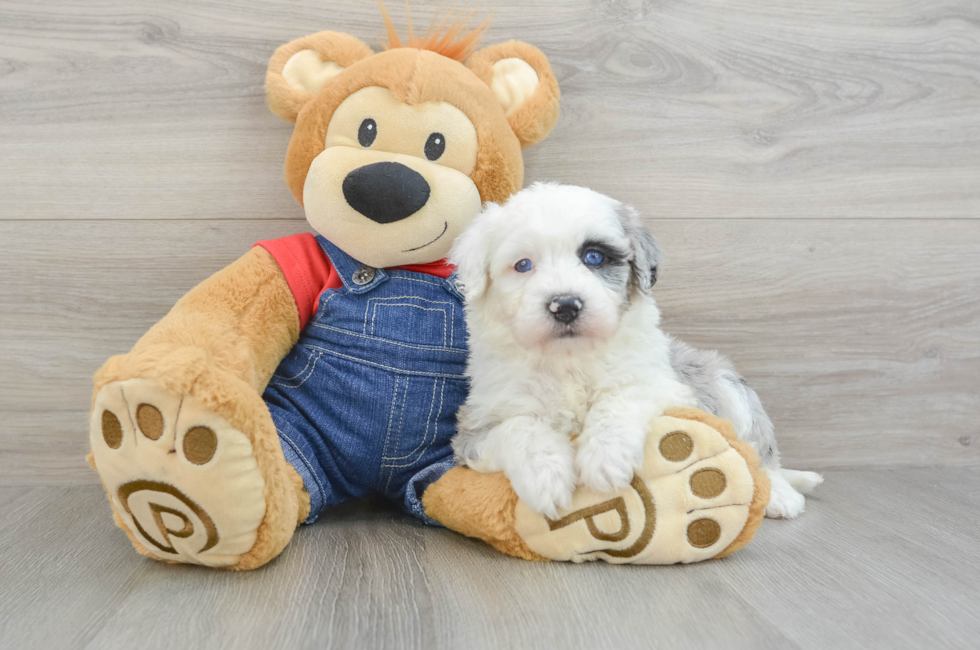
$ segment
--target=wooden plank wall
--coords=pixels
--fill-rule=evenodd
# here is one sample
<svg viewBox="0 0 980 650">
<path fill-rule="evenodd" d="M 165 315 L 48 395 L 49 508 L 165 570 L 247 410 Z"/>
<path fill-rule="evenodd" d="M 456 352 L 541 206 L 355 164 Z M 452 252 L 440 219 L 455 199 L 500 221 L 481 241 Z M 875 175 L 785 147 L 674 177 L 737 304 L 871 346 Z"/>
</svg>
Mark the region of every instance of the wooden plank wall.
<svg viewBox="0 0 980 650">
<path fill-rule="evenodd" d="M 657 290 L 667 329 L 693 343 L 727 352 L 757 389 L 775 420 L 787 465 L 810 468 L 980 464 L 980 41 L 980 5 L 970 0 L 817 0 L 803 4 L 751 0 L 672 2 L 553 0 L 498 0 L 486 44 L 513 38 L 535 43 L 550 57 L 561 85 L 563 114 L 551 138 L 526 153 L 528 179 L 583 184 L 633 203 L 647 215 L 668 256 Z M 290 129 L 265 109 L 262 87 L 265 65 L 276 45 L 320 29 L 347 30 L 377 48 L 382 27 L 373 2 L 342 0 L 23 2 L 0 1 L 0 485 L 73 485 L 97 481 L 84 464 L 90 376 L 106 357 L 124 351 L 189 288 L 245 251 L 253 241 L 307 229 L 280 176 Z M 413 2 L 416 25 L 448 7 L 478 4 Z"/>
</svg>

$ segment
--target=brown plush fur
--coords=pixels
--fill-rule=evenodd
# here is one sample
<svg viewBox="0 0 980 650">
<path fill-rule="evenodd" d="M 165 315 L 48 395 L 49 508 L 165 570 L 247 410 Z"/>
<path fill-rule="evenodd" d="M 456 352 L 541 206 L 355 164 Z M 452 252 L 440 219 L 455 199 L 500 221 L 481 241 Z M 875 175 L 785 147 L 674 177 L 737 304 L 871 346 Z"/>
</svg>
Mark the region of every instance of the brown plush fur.
<svg viewBox="0 0 980 650">
<path fill-rule="evenodd" d="M 464 65 L 440 52 L 461 56 L 473 46 L 481 28 L 467 35 L 446 41 L 446 34 L 412 39 L 403 47 L 396 41 L 390 50 L 374 55 L 362 42 L 343 34 L 324 32 L 293 41 L 279 48 L 270 62 L 266 79 L 266 89 L 271 109 L 285 119 L 296 122 L 285 162 L 285 179 L 298 203 L 302 204 L 304 183 L 311 163 L 324 149 L 327 128 L 334 111 L 352 93 L 369 86 L 387 87 L 399 100 L 411 105 L 433 102 L 446 102 L 463 111 L 476 127 L 479 146 L 476 165 L 470 176 L 484 201 L 503 201 L 522 187 L 524 170 L 521 149 L 542 140 L 553 128 L 559 113 L 558 85 L 545 56 L 535 47 L 514 41 L 479 50 Z M 493 79 L 493 64 L 503 58 L 521 58 L 535 70 L 539 79 L 539 86 L 523 105 L 508 116 L 488 85 Z M 324 61 L 335 61 L 346 68 L 343 73 L 332 79 L 314 95 L 294 89 L 282 77 L 282 69 L 291 56 L 304 49 L 316 50 Z M 455 36 L 461 25 L 449 29 Z"/>
<path fill-rule="evenodd" d="M 508 122 L 512 130 L 517 136 L 524 149 L 543 140 L 551 131 L 558 118 L 560 93 L 557 81 L 545 56 L 538 49 L 521 42 L 509 41 L 509 42 L 488 47 L 474 54 L 465 64 L 482 80 L 488 84 L 493 80 L 493 64 L 503 59 L 519 58 L 528 63 L 538 75 L 539 85 L 532 97 L 507 117 Z"/>
<path fill-rule="evenodd" d="M 464 22 L 457 21 L 444 32 L 441 25 L 402 47 L 392 27 L 389 32 L 391 50 L 375 55 L 362 41 L 343 33 L 322 32 L 293 41 L 277 49 L 269 64 L 265 83 L 271 111 L 296 125 L 285 160 L 285 180 L 299 203 L 311 161 L 324 150 L 327 128 L 334 111 L 351 94 L 370 85 L 388 88 L 398 100 L 410 105 L 445 101 L 465 113 L 476 127 L 478 146 L 476 164 L 470 176 L 484 201 L 503 201 L 523 186 L 522 149 L 547 137 L 558 116 L 559 87 L 544 55 L 533 46 L 513 41 L 479 50 L 464 65 L 460 62 L 473 48 L 485 23 L 469 34 L 460 35 Z M 284 460 L 276 430 L 261 394 L 276 367 L 299 338 L 298 311 L 283 273 L 267 250 L 258 247 L 196 287 L 176 304 L 167 316 L 138 341 L 130 353 L 110 359 L 96 375 L 94 397 L 108 383 L 140 378 L 178 394 L 193 397 L 249 437 L 265 484 L 266 514 L 258 529 L 256 545 L 231 569 L 252 569 L 269 561 L 286 546 L 295 528 L 309 514 L 310 502 L 298 473 Z M 517 497 L 503 474 L 481 474 L 466 468 L 454 468 L 429 487 L 422 499 L 428 515 L 463 534 L 482 539 L 504 553 L 529 560 L 543 560 L 516 533 L 514 520 Z M 748 462 L 757 481 L 750 518 L 741 534 L 721 555 L 728 554 L 751 541 L 768 499 L 769 484 L 752 450 L 734 437 L 730 424 L 689 408 L 673 415 L 701 421 L 719 430 Z M 508 115 L 491 89 L 494 63 L 507 58 L 521 58 L 534 69 L 540 82 L 531 97 Z M 282 78 L 283 68 L 294 54 L 310 49 L 345 69 L 314 94 L 295 89 Z M 127 528 L 114 508 L 114 519 L 140 553 L 154 557 Z"/>
<path fill-rule="evenodd" d="M 377 54 L 354 36 L 324 31 L 280 46 L 270 61 L 265 81 L 269 105 L 274 114 L 296 124 L 285 162 L 285 180 L 299 203 L 311 161 L 324 150 L 327 127 L 336 108 L 355 91 L 370 86 L 386 87 L 406 105 L 445 101 L 465 113 L 476 127 L 478 143 L 477 162 L 470 176 L 484 201 L 503 201 L 523 186 L 523 149 L 548 135 L 558 116 L 559 87 L 544 55 L 529 45 L 513 41 L 479 50 L 464 65 L 460 62 L 473 47 L 484 25 L 461 37 L 462 21 L 442 31 L 441 26 L 419 39 L 411 35 L 404 48 L 390 28 L 391 50 Z M 257 247 L 192 290 L 125 355 L 111 358 L 95 376 L 95 395 L 107 383 L 142 378 L 178 394 L 193 397 L 248 436 L 265 483 L 266 514 L 258 530 L 256 544 L 232 569 L 252 569 L 269 561 L 286 546 L 297 524 L 307 517 L 311 504 L 297 472 L 285 461 L 274 424 L 261 394 L 276 367 L 299 338 L 297 307 L 281 270 L 268 252 Z M 422 498 L 427 514 L 465 535 L 480 538 L 504 553 L 529 560 L 543 560 L 516 533 L 514 520 L 517 497 L 503 474 L 481 474 L 466 468 L 454 468 L 430 486 Z M 735 437 L 729 423 L 688 408 L 672 415 L 701 421 L 719 430 L 748 462 L 756 482 L 750 518 L 741 534 L 721 555 L 730 553 L 751 541 L 768 500 L 769 484 L 753 451 Z M 508 114 L 491 90 L 494 63 L 507 58 L 521 58 L 538 74 L 539 85 L 525 103 Z M 295 89 L 282 78 L 283 68 L 294 54 L 307 49 L 345 68 L 314 94 Z M 113 517 L 139 552 L 154 558 L 125 525 L 117 511 Z"/>
<path fill-rule="evenodd" d="M 241 570 L 260 566 L 279 553 L 291 537 L 294 528 L 309 509 L 309 498 L 296 471 L 285 461 L 269 411 L 260 395 L 278 364 L 299 337 L 298 311 L 286 280 L 272 256 L 262 248 L 255 249 L 193 289 L 125 355 L 113 357 L 96 373 L 93 401 L 101 388 L 111 382 L 139 378 L 149 380 L 175 393 L 193 397 L 246 435 L 252 443 L 255 458 L 265 481 L 266 515 L 258 530 L 256 544 L 232 569 Z M 117 525 L 124 529 L 140 552 L 153 557 L 126 528 L 117 512 L 113 514 Z"/>
<path fill-rule="evenodd" d="M 451 10 L 437 23 L 438 18 L 434 17 L 430 26 L 423 36 L 415 37 L 412 26 L 410 12 L 408 12 L 408 40 L 403 46 L 396 29 L 383 3 L 378 0 L 385 24 L 388 39 L 384 46 L 386 50 L 404 47 L 430 51 L 456 61 L 464 61 L 476 46 L 489 24 L 489 17 L 475 28 L 467 32 L 463 31 L 472 13 L 452 19 L 455 10 Z"/>
<path fill-rule="evenodd" d="M 160 345 L 171 347 L 183 346 L 199 349 L 219 368 L 232 374 L 259 392 L 263 390 L 281 360 L 299 338 L 299 318 L 296 304 L 282 271 L 272 256 L 264 248 L 255 247 L 236 261 L 198 285 L 176 303 L 168 315 L 148 331 L 135 345 L 130 354 L 137 354 Z"/>
<path fill-rule="evenodd" d="M 305 180 L 312 161 L 324 150 L 326 131 L 334 111 L 351 94 L 365 87 L 378 86 L 387 88 L 401 101 L 410 105 L 445 101 L 463 111 L 476 127 L 479 146 L 476 165 L 470 176 L 479 191 L 482 201 L 502 201 L 521 188 L 523 181 L 523 162 L 519 140 L 510 127 L 502 107 L 488 86 L 457 62 L 431 52 L 409 48 L 399 48 L 378 54 L 360 62 L 327 84 L 299 114 L 287 154 L 284 177 L 296 200 L 302 204 Z"/>
<path fill-rule="evenodd" d="M 448 472 L 425 491 L 422 501 L 428 515 L 453 530 L 485 541 L 504 553 L 525 559 L 547 560 L 532 551 L 518 535 L 515 528 L 515 511 L 517 497 L 503 473 L 480 474 L 468 468 L 459 467 Z M 729 443 L 746 461 L 754 480 L 755 486 L 749 517 L 743 529 L 733 542 L 715 557 L 723 557 L 743 547 L 751 541 L 761 522 L 769 497 L 769 480 L 765 473 L 759 469 L 758 458 L 753 449 L 737 437 L 730 422 L 694 408 L 670 410 L 667 415 L 678 418 L 699 421 L 719 431 Z"/>
<path fill-rule="evenodd" d="M 466 467 L 458 467 L 449 471 L 427 489 L 423 496 L 422 502 L 427 514 L 452 530 L 467 536 L 481 539 L 503 553 L 528 560 L 543 561 L 549 560 L 531 550 L 515 531 L 515 509 L 518 498 L 507 478 L 501 472 L 482 474 Z"/>
<path fill-rule="evenodd" d="M 346 68 L 358 61 L 373 55 L 372 49 L 355 37 L 339 32 L 324 31 L 292 41 L 278 48 L 271 59 L 267 70 L 265 87 L 270 110 L 285 121 L 294 122 L 299 112 L 312 98 L 312 94 L 293 88 L 282 78 L 282 71 L 285 65 L 292 56 L 302 50 L 313 50 L 321 54 L 322 60 L 333 61 Z"/>
<path fill-rule="evenodd" d="M 256 544 L 232 569 L 254 569 L 276 556 L 290 539 L 295 526 L 309 514 L 309 498 L 296 471 L 284 460 L 274 423 L 260 395 L 275 369 L 299 338 L 298 310 L 281 270 L 268 252 L 257 247 L 192 290 L 125 355 L 111 358 L 96 375 L 93 399 L 106 384 L 136 378 L 148 380 L 175 393 L 193 397 L 248 436 L 265 483 L 266 515 L 258 530 Z M 477 161 L 471 177 L 484 201 L 502 201 L 521 188 L 524 179 L 521 145 L 548 133 L 557 115 L 557 88 L 543 55 L 529 45 L 507 43 L 506 52 L 527 58 L 544 82 L 528 101 L 531 108 L 517 110 L 509 119 L 487 83 L 453 58 L 464 58 L 474 46 L 485 24 L 462 36 L 463 21 L 456 21 L 444 31 L 440 26 L 419 39 L 411 35 L 403 48 L 395 35 L 391 50 L 377 55 L 361 41 L 344 33 L 322 32 L 293 41 L 279 48 L 270 60 L 266 77 L 268 104 L 276 115 L 296 124 L 285 162 L 285 179 L 299 203 L 311 161 L 324 149 L 327 126 L 336 107 L 353 92 L 368 86 L 385 86 L 400 100 L 412 106 L 427 102 L 448 102 L 464 112 L 476 127 L 478 142 Z M 323 62 L 335 63 L 344 69 L 314 94 L 291 86 L 281 75 L 291 57 L 303 50 L 316 51 Z M 472 512 L 471 516 L 487 517 L 490 528 L 505 530 L 507 517 L 513 518 L 513 501 L 504 501 L 501 514 Z M 153 557 L 127 528 L 118 513 L 114 512 L 115 523 L 125 530 L 139 552 Z M 521 542 L 504 537 L 496 541 L 511 552 L 521 553 Z"/>
</svg>

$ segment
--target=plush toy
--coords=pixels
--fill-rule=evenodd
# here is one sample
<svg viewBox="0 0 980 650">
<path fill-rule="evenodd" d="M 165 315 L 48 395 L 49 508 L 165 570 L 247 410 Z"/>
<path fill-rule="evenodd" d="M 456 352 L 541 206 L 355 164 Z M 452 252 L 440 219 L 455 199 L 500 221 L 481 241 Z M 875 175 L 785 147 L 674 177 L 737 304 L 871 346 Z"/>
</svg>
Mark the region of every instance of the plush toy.
<svg viewBox="0 0 980 650">
<path fill-rule="evenodd" d="M 505 477 L 456 466 L 450 446 L 456 412 L 466 395 L 463 296 L 445 256 L 456 237 L 487 201 L 502 201 L 523 186 L 522 149 L 545 138 L 557 119 L 559 91 L 546 57 L 532 46 L 514 41 L 473 51 L 483 26 L 464 34 L 462 20 L 401 43 L 385 13 L 390 43 L 380 54 L 347 33 L 321 32 L 280 46 L 270 61 L 265 84 L 272 112 L 295 125 L 285 161 L 285 180 L 319 236 L 303 234 L 259 243 L 237 261 L 194 288 L 126 354 L 111 358 L 95 376 L 90 432 L 91 460 L 106 490 L 116 522 L 140 553 L 162 560 L 241 570 L 258 567 L 281 553 L 299 524 L 313 521 L 324 507 L 380 492 L 419 519 L 481 539 L 519 558 L 656 563 L 690 562 L 725 555 L 749 542 L 758 526 L 769 488 L 751 449 L 736 439 L 727 423 L 695 410 L 679 411 L 651 422 L 645 463 L 629 488 L 611 496 L 576 492 L 573 508 L 554 521 L 532 512 L 518 500 Z"/>
</svg>

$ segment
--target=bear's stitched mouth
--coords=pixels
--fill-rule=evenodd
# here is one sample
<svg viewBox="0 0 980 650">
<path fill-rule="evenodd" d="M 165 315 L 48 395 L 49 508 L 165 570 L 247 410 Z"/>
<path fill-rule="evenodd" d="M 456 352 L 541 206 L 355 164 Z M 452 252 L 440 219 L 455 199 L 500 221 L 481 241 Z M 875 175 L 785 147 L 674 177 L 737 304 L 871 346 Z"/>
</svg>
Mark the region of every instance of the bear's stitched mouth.
<svg viewBox="0 0 980 650">
<path fill-rule="evenodd" d="M 440 239 L 444 235 L 448 229 L 448 222 L 444 222 L 444 228 L 442 232 L 434 239 L 423 245 L 405 250 L 401 252 L 411 252 L 419 250 L 428 246 L 434 243 Z"/>
</svg>

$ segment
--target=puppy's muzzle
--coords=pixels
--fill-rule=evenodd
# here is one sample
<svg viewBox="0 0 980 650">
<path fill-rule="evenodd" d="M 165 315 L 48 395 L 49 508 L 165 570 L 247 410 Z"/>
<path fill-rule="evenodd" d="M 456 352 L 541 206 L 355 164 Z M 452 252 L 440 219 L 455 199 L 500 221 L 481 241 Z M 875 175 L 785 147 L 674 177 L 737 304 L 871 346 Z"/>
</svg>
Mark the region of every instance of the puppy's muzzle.
<svg viewBox="0 0 980 650">
<path fill-rule="evenodd" d="M 576 320 L 584 307 L 582 300 L 576 296 L 566 295 L 553 296 L 548 305 L 548 309 L 554 319 L 563 324 L 569 324 Z"/>
</svg>

